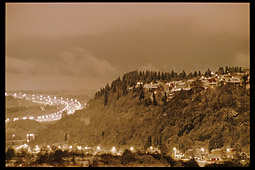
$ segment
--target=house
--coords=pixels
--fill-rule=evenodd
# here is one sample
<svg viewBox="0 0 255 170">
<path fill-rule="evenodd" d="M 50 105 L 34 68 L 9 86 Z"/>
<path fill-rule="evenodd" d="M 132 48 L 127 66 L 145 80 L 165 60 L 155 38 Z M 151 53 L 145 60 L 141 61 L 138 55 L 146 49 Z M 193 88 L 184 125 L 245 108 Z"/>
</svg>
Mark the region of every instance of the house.
<svg viewBox="0 0 255 170">
<path fill-rule="evenodd" d="M 233 84 L 237 86 L 240 86 L 241 84 L 240 78 L 237 78 L 231 77 L 227 82 L 231 84 Z"/>
<path fill-rule="evenodd" d="M 136 83 L 138 84 L 135 85 L 135 88 L 137 88 L 141 85 L 143 85 L 143 83 L 144 82 L 140 81 Z"/>
<path fill-rule="evenodd" d="M 207 88 L 208 86 L 209 88 L 209 81 L 207 79 L 203 79 L 201 80 L 203 84 L 203 87 Z"/>
<path fill-rule="evenodd" d="M 243 73 L 248 74 L 250 74 L 250 69 L 248 68 L 243 68 Z"/>
<path fill-rule="evenodd" d="M 146 84 L 145 83 L 144 88 L 150 91 L 154 91 L 158 89 L 158 86 L 153 84 Z"/>
<path fill-rule="evenodd" d="M 191 79 L 187 80 L 188 89 L 189 87 L 190 89 L 192 82 L 196 81 L 194 79 Z"/>
<path fill-rule="evenodd" d="M 217 83 L 216 79 L 212 77 L 213 78 L 209 78 L 207 79 L 209 83 L 209 86 L 216 86 L 217 84 Z"/>
</svg>

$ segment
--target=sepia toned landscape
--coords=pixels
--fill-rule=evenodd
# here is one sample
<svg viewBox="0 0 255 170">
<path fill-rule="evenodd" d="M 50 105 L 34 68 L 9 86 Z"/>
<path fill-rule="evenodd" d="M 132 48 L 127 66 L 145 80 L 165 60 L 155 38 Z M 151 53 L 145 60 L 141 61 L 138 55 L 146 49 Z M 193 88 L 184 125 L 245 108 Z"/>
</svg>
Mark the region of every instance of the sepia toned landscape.
<svg viewBox="0 0 255 170">
<path fill-rule="evenodd" d="M 249 3 L 6 3 L 6 28 L 5 129 L 5 167 L 11 167 L 250 167 L 250 56 Z"/>
</svg>

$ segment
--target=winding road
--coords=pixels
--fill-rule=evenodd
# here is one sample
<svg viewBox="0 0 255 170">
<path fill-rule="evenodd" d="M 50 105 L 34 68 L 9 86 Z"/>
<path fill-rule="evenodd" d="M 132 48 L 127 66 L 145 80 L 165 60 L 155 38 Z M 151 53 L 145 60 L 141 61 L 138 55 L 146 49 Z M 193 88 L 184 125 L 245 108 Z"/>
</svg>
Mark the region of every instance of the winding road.
<svg viewBox="0 0 255 170">
<path fill-rule="evenodd" d="M 29 94 L 15 93 L 9 94 L 5 93 L 5 96 L 12 96 L 15 98 L 25 98 L 26 100 L 30 100 L 30 101 L 46 105 L 62 105 L 65 107 L 53 113 L 49 113 L 38 116 L 32 116 L 16 117 L 12 119 L 10 119 L 7 117 L 5 121 L 7 123 L 12 121 L 25 120 L 29 119 L 30 120 L 35 120 L 39 122 L 46 122 L 55 121 L 61 119 L 63 112 L 66 111 L 68 115 L 69 114 L 72 114 L 77 110 L 83 109 L 80 103 L 77 99 L 67 99 L 69 98 L 64 99 L 63 97 L 59 97 L 50 95 L 34 94 Z"/>
</svg>

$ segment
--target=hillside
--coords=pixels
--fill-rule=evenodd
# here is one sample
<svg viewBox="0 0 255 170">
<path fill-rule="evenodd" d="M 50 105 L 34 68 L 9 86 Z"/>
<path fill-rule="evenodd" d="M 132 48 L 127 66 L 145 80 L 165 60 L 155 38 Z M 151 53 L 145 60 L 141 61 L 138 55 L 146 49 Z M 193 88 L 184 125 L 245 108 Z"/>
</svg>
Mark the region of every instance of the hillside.
<svg viewBox="0 0 255 170">
<path fill-rule="evenodd" d="M 182 91 L 176 92 L 174 97 L 165 103 L 163 99 L 165 93 L 161 92 L 155 96 L 157 103 L 151 101 L 152 93 L 142 88 L 136 88 L 129 90 L 125 87 L 123 91 L 123 85 L 121 81 L 115 81 L 115 85 L 110 87 L 106 86 L 105 90 L 102 94 L 97 93 L 95 98 L 88 102 L 89 107 L 83 110 L 77 111 L 72 115 L 63 118 L 55 124 L 49 126 L 46 130 L 40 131 L 36 139 L 32 144 L 50 144 L 59 143 L 76 144 L 84 146 L 94 146 L 99 145 L 105 148 L 109 148 L 115 146 L 118 148 L 126 148 L 132 146 L 138 149 L 148 148 L 151 145 L 159 147 L 164 152 L 171 152 L 173 147 L 177 147 L 181 150 L 184 151 L 190 148 L 199 148 L 204 147 L 210 150 L 216 148 L 227 147 L 231 147 L 250 153 L 250 91 L 242 87 L 230 86 L 232 85 L 219 86 L 205 90 L 199 86 L 199 83 L 193 85 L 191 90 Z M 142 90 L 144 93 L 144 98 L 140 98 Z"/>
<path fill-rule="evenodd" d="M 37 134 L 37 132 L 39 129 L 42 130 L 47 126 L 56 122 L 42 123 L 38 122 L 34 120 L 20 120 L 15 122 L 10 122 L 7 124 L 6 125 L 6 140 L 12 140 L 12 135 L 15 134 L 15 139 L 18 140 L 26 140 L 26 136 L 28 133 Z"/>
<path fill-rule="evenodd" d="M 62 105 L 53 105 L 53 106 L 36 103 L 29 100 L 19 98 L 15 98 L 12 96 L 6 96 L 5 98 L 6 106 L 5 104 L 5 109 L 6 117 L 10 119 L 11 120 L 16 117 L 21 118 L 25 116 L 35 116 L 42 115 L 53 112 L 58 111 L 58 108 L 62 108 L 64 106 Z M 43 111 L 42 109 L 43 107 Z"/>
</svg>

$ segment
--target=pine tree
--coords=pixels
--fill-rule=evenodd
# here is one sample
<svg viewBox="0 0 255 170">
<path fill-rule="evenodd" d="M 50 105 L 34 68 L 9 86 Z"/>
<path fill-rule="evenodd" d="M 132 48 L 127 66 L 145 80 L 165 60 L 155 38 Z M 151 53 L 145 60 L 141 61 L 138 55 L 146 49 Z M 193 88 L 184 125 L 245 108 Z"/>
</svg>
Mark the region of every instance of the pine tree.
<svg viewBox="0 0 255 170">
<path fill-rule="evenodd" d="M 201 76 L 201 73 L 199 69 L 198 75 Z"/>
<path fill-rule="evenodd" d="M 219 67 L 218 72 L 219 75 L 223 75 L 224 73 L 224 68 L 223 67 Z"/>
<path fill-rule="evenodd" d="M 196 77 L 197 77 L 198 74 L 197 71 L 194 71 L 194 72 L 193 76 Z"/>
<path fill-rule="evenodd" d="M 228 66 L 226 66 L 225 69 L 225 74 L 228 74 L 229 70 Z"/>
<path fill-rule="evenodd" d="M 185 76 L 187 76 L 185 71 L 183 69 L 182 76 L 183 79 L 187 77 Z"/>
</svg>

